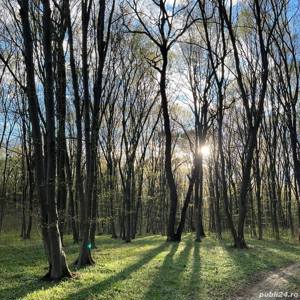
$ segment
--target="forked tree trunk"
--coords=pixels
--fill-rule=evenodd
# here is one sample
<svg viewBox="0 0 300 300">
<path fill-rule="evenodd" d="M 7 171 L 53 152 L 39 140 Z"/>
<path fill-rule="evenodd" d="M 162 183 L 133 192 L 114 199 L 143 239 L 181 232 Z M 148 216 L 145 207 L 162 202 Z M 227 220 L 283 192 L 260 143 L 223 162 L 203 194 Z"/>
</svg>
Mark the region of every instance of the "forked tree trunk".
<svg viewBox="0 0 300 300">
<path fill-rule="evenodd" d="M 27 78 L 27 95 L 29 102 L 29 114 L 32 127 L 32 133 L 34 149 L 34 162 L 37 192 L 41 210 L 41 224 L 43 241 L 49 264 L 49 270 L 44 279 L 59 280 L 64 277 L 70 277 L 71 275 L 67 265 L 65 255 L 62 248 L 58 224 L 58 219 L 55 198 L 55 181 L 52 179 L 55 178 L 55 136 L 53 144 L 54 112 L 54 106 L 53 95 L 51 96 L 53 90 L 51 85 L 52 81 L 51 36 L 51 9 L 48 1 L 43 1 L 43 24 L 44 34 L 43 41 L 45 58 L 46 80 L 45 92 L 46 98 L 45 98 L 47 109 L 47 123 L 49 132 L 47 144 L 48 148 L 46 152 L 53 151 L 52 155 L 47 157 L 47 181 L 43 155 L 43 151 L 41 130 L 39 120 L 39 107 L 35 84 L 35 77 L 33 58 L 33 45 L 31 35 L 29 16 L 29 4 L 28 0 L 19 0 L 24 44 L 24 55 Z M 49 161 L 53 162 L 54 159 L 54 165 L 49 167 Z M 48 184 L 48 190 L 44 189 L 47 182 Z"/>
<path fill-rule="evenodd" d="M 55 110 L 53 89 L 54 85 L 53 86 L 52 42 L 52 31 L 51 10 L 49 0 L 42 0 L 43 8 L 43 14 L 42 18 L 43 24 L 43 44 L 45 68 L 45 86 L 44 91 L 46 114 L 46 121 L 47 135 L 46 139 L 47 157 L 46 182 L 47 189 L 46 190 L 48 209 L 48 230 L 51 265 L 49 274 L 51 279 L 58 280 L 66 276 L 71 276 L 71 275 L 66 262 L 66 258 L 62 246 L 61 237 L 59 229 L 58 216 L 55 194 L 56 161 L 56 148 L 55 125 Z"/>
</svg>

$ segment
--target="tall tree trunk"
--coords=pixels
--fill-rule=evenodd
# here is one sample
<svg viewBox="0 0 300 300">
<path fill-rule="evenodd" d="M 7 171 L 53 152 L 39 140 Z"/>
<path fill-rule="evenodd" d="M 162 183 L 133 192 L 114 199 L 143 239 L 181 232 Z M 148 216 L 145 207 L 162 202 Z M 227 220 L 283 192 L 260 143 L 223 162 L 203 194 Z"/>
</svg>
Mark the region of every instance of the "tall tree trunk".
<svg viewBox="0 0 300 300">
<path fill-rule="evenodd" d="M 96 249 L 97 248 L 96 243 L 96 237 L 95 239 L 96 233 L 97 222 L 98 212 L 98 188 L 100 185 L 101 184 L 97 182 L 98 176 L 98 171 L 96 165 L 97 161 L 97 157 L 94 162 L 95 164 L 95 175 L 93 181 L 94 179 L 92 198 L 92 203 L 91 220 L 90 237 L 91 247 L 92 249 Z"/>
<path fill-rule="evenodd" d="M 247 208 L 247 202 L 246 198 L 248 193 L 248 191 L 250 184 L 250 178 L 252 161 L 255 147 L 256 147 L 256 138 L 258 127 L 251 129 L 249 135 L 245 149 L 244 153 L 245 155 L 245 160 L 242 173 L 242 179 L 240 187 L 239 204 L 239 216 L 238 223 L 237 238 L 235 244 L 236 247 L 242 249 L 247 247 L 244 236 L 244 227 L 246 218 Z"/>
<path fill-rule="evenodd" d="M 177 241 L 178 239 L 175 233 L 176 216 L 177 208 L 177 202 L 178 200 L 177 191 L 172 169 L 172 138 L 169 113 L 167 96 L 166 91 L 166 77 L 168 62 L 168 54 L 166 49 L 161 48 L 161 52 L 163 60 L 163 64 L 162 69 L 160 73 L 160 83 L 161 103 L 163 115 L 164 124 L 165 142 L 165 169 L 166 177 L 169 189 L 169 199 L 170 203 L 169 214 L 167 229 L 167 241 Z"/>
<path fill-rule="evenodd" d="M 78 234 L 82 237 L 84 219 L 86 214 L 85 209 L 83 187 L 83 181 L 81 171 L 82 147 L 82 126 L 81 101 L 79 93 L 78 77 L 77 74 L 75 61 L 73 41 L 73 33 L 70 12 L 70 7 L 69 0 L 66 0 L 66 23 L 68 30 L 69 43 L 70 53 L 70 62 L 72 82 L 73 89 L 74 95 L 74 102 L 76 117 L 76 131 L 77 135 L 76 152 L 76 185 L 75 202 L 80 204 L 80 229 Z"/>
<path fill-rule="evenodd" d="M 58 34 L 59 36 L 57 43 L 56 56 L 56 64 L 57 74 L 56 78 L 57 84 L 56 90 L 57 108 L 58 127 L 57 148 L 57 201 L 59 221 L 59 226 L 61 238 L 63 244 L 63 239 L 64 229 L 66 210 L 67 192 L 66 185 L 67 185 L 66 178 L 66 154 L 67 150 L 66 145 L 65 126 L 66 114 L 66 77 L 65 64 L 63 44 L 65 32 L 64 25 L 64 16 L 62 16 L 61 21 L 59 32 Z"/>
<path fill-rule="evenodd" d="M 88 53 L 87 43 L 88 31 L 88 26 L 90 18 L 91 2 L 82 0 L 82 67 L 83 87 L 84 109 L 84 122 L 85 126 L 84 129 L 85 141 L 86 163 L 85 197 L 82 199 L 81 206 L 82 214 L 84 213 L 81 218 L 82 222 L 82 233 L 81 235 L 82 241 L 78 258 L 75 263 L 76 263 L 78 267 L 94 264 L 91 254 L 90 231 L 91 215 L 93 184 L 93 167 L 92 150 L 90 120 L 90 106 L 89 83 Z"/>
<path fill-rule="evenodd" d="M 256 187 L 256 197 L 257 215 L 258 235 L 258 239 L 261 240 L 263 239 L 262 217 L 262 213 L 261 196 L 261 176 L 260 171 L 259 154 L 259 150 L 257 145 L 256 148 L 256 152 L 254 166 L 255 179 Z"/>
<path fill-rule="evenodd" d="M 58 215 L 55 194 L 56 159 L 55 123 L 55 113 L 53 89 L 52 50 L 52 31 L 51 10 L 49 0 L 42 0 L 43 8 L 43 14 L 42 18 L 43 24 L 43 45 L 45 68 L 45 84 L 44 91 L 46 114 L 46 133 L 47 131 L 46 140 L 47 155 L 46 184 L 47 188 L 46 190 L 48 209 L 48 225 L 51 263 L 50 274 L 50 279 L 59 279 L 65 276 L 70 276 L 70 272 L 69 272 L 64 251 L 63 251 L 58 221 Z"/>
<path fill-rule="evenodd" d="M 144 176 L 144 171 L 142 168 L 138 181 L 137 196 L 137 200 L 135 212 L 134 218 L 133 231 L 132 237 L 135 238 L 135 236 L 137 233 L 137 229 L 138 223 L 139 213 L 141 209 L 142 197 L 143 182 Z"/>
<path fill-rule="evenodd" d="M 131 229 L 132 231 L 131 224 L 131 198 L 133 194 L 132 188 L 133 172 L 133 163 L 129 161 L 128 160 L 128 164 L 126 172 L 124 200 L 125 206 L 125 240 L 127 243 L 131 242 Z"/>
<path fill-rule="evenodd" d="M 55 182 L 52 180 L 55 179 L 55 168 L 47 166 L 47 177 L 45 178 L 46 173 L 43 156 L 43 151 L 41 130 L 39 120 L 39 107 L 35 84 L 35 76 L 33 58 L 33 45 L 29 17 L 29 5 L 28 0 L 19 0 L 24 43 L 24 51 L 25 65 L 27 77 L 27 87 L 26 91 L 29 102 L 29 114 L 32 127 L 32 133 L 34 149 L 34 160 L 36 183 L 41 210 L 41 226 L 44 245 L 49 264 L 49 272 L 45 277 L 55 281 L 66 276 L 72 276 L 68 268 L 64 252 L 62 248 L 58 225 L 58 217 L 55 202 Z M 54 107 L 52 81 L 51 34 L 51 9 L 48 1 L 43 1 L 43 26 L 44 32 L 43 41 L 45 60 L 45 66 L 47 82 L 45 88 L 46 101 L 48 125 L 47 145 L 53 152 L 51 157 L 47 156 L 47 161 L 52 159 L 55 167 L 55 157 L 53 157 L 55 150 L 55 136 L 53 140 L 54 129 Z M 44 189 L 47 183 L 48 188 Z"/>
<path fill-rule="evenodd" d="M 108 164 L 108 186 L 110 202 L 110 210 L 111 226 L 111 230 L 112 238 L 117 238 L 116 230 L 115 225 L 115 213 L 114 209 L 115 191 L 115 174 L 113 160 L 111 159 L 109 159 Z"/>
<path fill-rule="evenodd" d="M 221 193 L 224 203 L 225 212 L 229 228 L 234 241 L 234 244 L 237 245 L 237 233 L 235 228 L 230 210 L 230 208 L 228 196 L 228 188 L 226 178 L 225 167 L 226 169 L 225 162 L 224 152 L 223 145 L 223 96 L 221 90 L 221 88 L 219 88 L 219 92 L 218 115 L 218 148 L 220 159 L 220 168 L 221 172 L 220 173 L 221 181 L 222 193 Z M 215 172 L 218 172 L 217 168 Z"/>
<path fill-rule="evenodd" d="M 256 238 L 257 238 L 256 227 L 255 218 L 256 220 L 255 215 L 254 204 L 253 197 L 253 193 L 252 189 L 249 193 L 250 201 L 249 200 L 250 205 L 251 217 L 251 234 Z"/>
<path fill-rule="evenodd" d="M 215 183 L 213 180 L 213 168 L 209 166 L 209 178 L 211 201 L 214 201 L 213 208 L 214 217 L 216 233 L 218 239 L 222 239 L 222 230 L 220 212 L 220 193 L 219 180 L 219 176 L 218 171 L 219 173 L 219 168 L 218 163 L 215 168 Z"/>
<path fill-rule="evenodd" d="M 73 241 L 74 243 L 78 243 L 79 242 L 79 238 L 78 225 L 76 212 L 75 207 L 74 197 L 72 179 L 72 174 L 70 162 L 68 153 L 66 153 L 66 170 L 68 187 L 69 201 L 70 208 L 68 209 L 70 210 L 71 224 L 73 237 Z"/>
<path fill-rule="evenodd" d="M 195 165 L 195 174 L 196 172 L 195 179 L 195 189 L 194 193 L 195 209 L 194 211 L 195 215 L 196 240 L 197 241 L 201 241 L 201 237 L 205 235 L 203 230 L 202 219 L 202 209 L 201 209 L 203 197 L 203 173 L 202 156 L 200 153 L 197 158 L 194 160 L 196 160 Z"/>
</svg>

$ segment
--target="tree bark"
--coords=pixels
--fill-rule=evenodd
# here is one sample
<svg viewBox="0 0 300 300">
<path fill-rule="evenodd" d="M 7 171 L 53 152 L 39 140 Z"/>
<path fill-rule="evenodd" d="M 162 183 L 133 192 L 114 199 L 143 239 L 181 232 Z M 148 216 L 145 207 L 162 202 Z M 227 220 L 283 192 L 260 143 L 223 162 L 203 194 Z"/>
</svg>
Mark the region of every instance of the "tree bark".
<svg viewBox="0 0 300 300">
<path fill-rule="evenodd" d="M 177 202 L 178 200 L 177 191 L 172 169 L 172 137 L 170 125 L 170 119 L 169 115 L 168 102 L 166 92 L 166 77 L 168 62 L 168 54 L 166 48 L 161 48 L 161 52 L 163 60 L 163 64 L 162 69 L 160 73 L 160 83 L 161 103 L 163 114 L 164 125 L 165 139 L 165 169 L 166 177 L 169 189 L 169 199 L 170 203 L 169 216 L 167 228 L 167 241 L 178 241 L 178 238 L 175 233 L 176 216 L 177 208 Z"/>
<path fill-rule="evenodd" d="M 43 241 L 49 264 L 49 271 L 44 279 L 58 280 L 64 277 L 70 277 L 71 275 L 67 265 L 65 255 L 61 244 L 55 198 L 55 135 L 53 139 L 53 136 L 55 132 L 53 91 L 51 45 L 51 9 L 48 1 L 43 1 L 43 45 L 44 49 L 46 77 L 49 82 L 46 82 L 45 89 L 45 105 L 47 108 L 47 134 L 47 151 L 47 173 L 46 173 L 43 155 L 43 151 L 41 131 L 39 120 L 39 107 L 35 84 L 35 77 L 33 58 L 33 47 L 29 16 L 29 5 L 28 0 L 19 0 L 24 43 L 24 51 L 25 65 L 27 77 L 26 85 L 26 92 L 29 102 L 29 114 L 32 127 L 32 133 L 34 148 L 35 173 L 38 196 L 41 210 L 41 222 Z M 50 167 L 49 162 L 50 160 L 54 165 Z M 52 149 L 53 153 L 49 154 Z M 47 189 L 45 188 L 47 183 Z"/>
</svg>

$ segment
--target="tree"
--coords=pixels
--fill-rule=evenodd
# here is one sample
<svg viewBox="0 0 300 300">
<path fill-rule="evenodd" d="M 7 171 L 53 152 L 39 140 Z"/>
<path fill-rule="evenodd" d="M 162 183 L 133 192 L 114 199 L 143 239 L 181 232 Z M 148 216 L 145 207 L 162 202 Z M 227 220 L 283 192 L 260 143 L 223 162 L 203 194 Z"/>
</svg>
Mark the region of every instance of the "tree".
<svg viewBox="0 0 300 300">
<path fill-rule="evenodd" d="M 251 166 L 256 145 L 257 132 L 260 126 L 263 114 L 265 97 L 267 89 L 267 85 L 269 74 L 269 59 L 270 49 L 272 42 L 273 32 L 278 24 L 278 20 L 284 6 L 275 2 L 277 1 L 262 1 L 254 0 L 249 7 L 252 16 L 254 20 L 253 27 L 257 40 L 257 44 L 254 49 L 255 57 L 260 57 L 260 65 L 259 78 L 260 86 L 259 91 L 256 77 L 250 84 L 249 90 L 243 77 L 242 64 L 239 49 L 239 44 L 237 35 L 234 29 L 232 13 L 228 14 L 226 5 L 223 0 L 218 0 L 220 15 L 227 27 L 233 51 L 237 82 L 242 100 L 243 106 L 246 112 L 247 120 L 247 138 L 243 153 L 243 159 L 242 180 L 240 184 L 239 205 L 239 217 L 237 233 L 234 243 L 237 248 L 243 248 L 247 247 L 244 236 L 244 227 L 247 210 L 247 195 L 250 183 Z M 247 61 L 250 66 L 251 60 Z M 231 5 L 230 12 L 233 9 Z M 258 98 L 255 97 L 258 92 Z M 252 97 L 247 96 L 252 94 Z"/>
<path fill-rule="evenodd" d="M 168 103 L 168 99 L 166 91 L 167 85 L 167 77 L 168 59 L 171 48 L 178 40 L 197 20 L 192 18 L 196 3 L 192 2 L 184 5 L 177 5 L 175 1 L 170 8 L 164 0 L 156 1 L 150 1 L 156 14 L 154 18 L 144 12 L 140 12 L 140 2 L 135 0 L 131 1 L 126 1 L 128 7 L 123 7 L 124 15 L 127 8 L 136 16 L 139 27 L 135 28 L 131 28 L 124 19 L 124 24 L 130 33 L 146 35 L 157 47 L 159 52 L 153 59 L 149 59 L 149 64 L 158 71 L 160 77 L 159 81 L 161 100 L 162 113 L 164 122 L 165 146 L 165 171 L 169 190 L 170 206 L 168 223 L 167 238 L 168 241 L 180 241 L 181 237 L 175 233 L 176 216 L 178 197 L 176 185 L 172 169 L 172 136 L 170 124 L 170 117 Z M 176 29 L 174 23 L 178 20 L 181 15 L 184 19 L 180 27 Z M 156 31 L 152 31 L 154 26 Z"/>
<path fill-rule="evenodd" d="M 103 0 L 99 1 L 99 5 L 97 19 L 97 24 L 95 30 L 97 39 L 96 44 L 97 63 L 95 73 L 95 80 L 93 88 L 93 95 L 94 99 L 92 109 L 92 113 L 90 113 L 89 71 L 88 60 L 88 51 L 87 47 L 88 29 L 92 5 L 92 1 L 88 1 L 82 0 L 82 63 L 84 99 L 84 112 L 85 134 L 86 168 L 86 176 L 85 199 L 84 207 L 85 213 L 81 246 L 79 256 L 76 262 L 79 267 L 92 264 L 94 263 L 91 254 L 90 249 L 95 246 L 95 214 L 97 205 L 96 184 L 96 164 L 98 140 L 98 136 L 102 118 L 108 102 L 102 99 L 103 91 L 104 67 L 110 39 L 110 32 L 115 5 L 115 1 L 112 2 L 111 10 L 108 17 L 107 24 L 107 28 L 105 28 L 106 16 L 106 7 L 107 1 Z M 93 219 L 93 224 L 90 223 Z"/>
<path fill-rule="evenodd" d="M 26 82 L 26 92 L 29 102 L 29 114 L 32 127 L 32 134 L 34 149 L 35 171 L 35 176 L 38 194 L 41 210 L 41 223 L 44 246 L 47 254 L 49 265 L 49 271 L 45 277 L 54 280 L 58 280 L 66 276 L 70 278 L 71 274 L 68 268 L 65 255 L 62 246 L 58 222 L 57 206 L 55 199 L 55 168 L 56 164 L 55 151 L 55 130 L 54 109 L 53 86 L 52 56 L 51 51 L 52 47 L 51 42 L 52 37 L 51 10 L 48 0 L 43 1 L 43 39 L 45 63 L 45 69 L 47 81 L 45 87 L 46 124 L 47 133 L 46 150 L 46 161 L 43 155 L 43 146 L 39 116 L 39 104 L 36 91 L 35 78 L 35 71 L 33 57 L 33 47 L 29 13 L 29 4 L 28 0 L 19 0 L 24 46 L 24 57 L 26 73 L 27 77 Z"/>
</svg>

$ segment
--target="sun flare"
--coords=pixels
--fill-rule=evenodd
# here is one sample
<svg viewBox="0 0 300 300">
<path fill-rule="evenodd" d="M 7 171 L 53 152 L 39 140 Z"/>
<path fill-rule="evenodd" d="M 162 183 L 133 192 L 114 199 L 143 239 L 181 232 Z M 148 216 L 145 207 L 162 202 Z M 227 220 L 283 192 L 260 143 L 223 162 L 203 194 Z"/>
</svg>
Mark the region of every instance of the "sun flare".
<svg viewBox="0 0 300 300">
<path fill-rule="evenodd" d="M 200 153 L 201 153 L 203 157 L 208 157 L 210 154 L 210 146 L 208 145 L 203 145 L 200 149 Z"/>
</svg>

